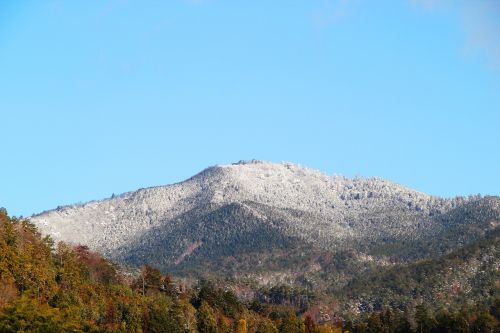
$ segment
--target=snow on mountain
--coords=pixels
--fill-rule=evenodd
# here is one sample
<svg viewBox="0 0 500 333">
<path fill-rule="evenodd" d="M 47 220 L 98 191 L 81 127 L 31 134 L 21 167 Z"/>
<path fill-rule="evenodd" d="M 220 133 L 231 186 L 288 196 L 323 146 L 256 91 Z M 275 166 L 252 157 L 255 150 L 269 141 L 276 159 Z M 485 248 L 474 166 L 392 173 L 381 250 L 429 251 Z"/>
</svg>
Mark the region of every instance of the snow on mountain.
<svg viewBox="0 0 500 333">
<path fill-rule="evenodd" d="M 379 178 L 348 178 L 340 176 L 330 176 L 312 169 L 289 163 L 274 163 L 259 161 L 249 161 L 210 167 L 189 179 L 176 184 L 142 189 L 104 200 L 62 207 L 32 217 L 31 221 L 37 225 L 43 233 L 48 234 L 57 240 L 83 244 L 112 257 L 124 252 L 132 244 L 146 245 L 154 239 L 159 240 L 173 249 L 179 241 L 179 252 L 184 257 L 203 249 L 206 243 L 195 237 L 207 237 L 199 224 L 216 219 L 213 214 L 223 207 L 236 204 L 238 210 L 245 210 L 249 217 L 258 221 L 255 225 L 266 224 L 287 235 L 328 248 L 347 241 L 376 240 L 384 238 L 405 239 L 438 233 L 445 227 L 434 219 L 469 201 L 463 198 L 443 199 L 427 195 Z M 234 218 L 226 228 L 240 228 L 245 221 Z"/>
</svg>

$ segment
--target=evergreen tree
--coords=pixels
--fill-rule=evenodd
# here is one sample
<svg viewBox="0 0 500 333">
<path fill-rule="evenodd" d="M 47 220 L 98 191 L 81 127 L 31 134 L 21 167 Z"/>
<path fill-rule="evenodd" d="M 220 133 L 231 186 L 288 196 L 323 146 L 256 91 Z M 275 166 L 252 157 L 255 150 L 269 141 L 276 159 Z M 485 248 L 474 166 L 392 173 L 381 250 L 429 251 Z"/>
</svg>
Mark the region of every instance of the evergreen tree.
<svg viewBox="0 0 500 333">
<path fill-rule="evenodd" d="M 419 333 L 429 333 L 435 328 L 436 324 L 434 318 L 433 318 L 429 315 L 428 310 L 426 306 L 422 304 L 421 304 L 416 307 L 415 319 L 416 325 L 416 332 Z"/>
<path fill-rule="evenodd" d="M 474 333 L 488 333 L 499 332 L 500 328 L 494 316 L 486 312 L 482 312 L 473 323 L 471 326 L 471 332 Z"/>
</svg>

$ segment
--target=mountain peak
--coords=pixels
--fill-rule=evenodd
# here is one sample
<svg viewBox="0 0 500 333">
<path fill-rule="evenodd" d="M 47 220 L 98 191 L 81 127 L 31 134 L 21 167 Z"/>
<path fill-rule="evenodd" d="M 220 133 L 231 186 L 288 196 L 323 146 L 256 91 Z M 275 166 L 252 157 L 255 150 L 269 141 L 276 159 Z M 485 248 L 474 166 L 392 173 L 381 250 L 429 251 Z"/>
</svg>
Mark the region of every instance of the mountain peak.
<svg viewBox="0 0 500 333">
<path fill-rule="evenodd" d="M 184 243 L 194 244 L 203 243 L 196 252 L 210 245 L 211 233 L 234 228 L 231 237 L 247 237 L 239 234 L 245 230 L 252 235 L 262 231 L 269 234 L 272 239 L 298 239 L 329 249 L 362 241 L 368 244 L 383 239 L 408 239 L 425 236 L 439 231 L 443 222 L 435 220 L 435 216 L 446 213 L 467 200 L 436 198 L 379 178 L 350 178 L 327 175 L 317 170 L 286 162 L 279 163 L 251 160 L 232 164 L 212 166 L 185 181 L 170 185 L 142 189 L 99 201 L 94 201 L 80 205 L 72 205 L 39 214 L 30 218 L 44 234 L 50 234 L 54 239 L 84 244 L 113 258 L 124 258 L 132 243 L 143 249 L 142 244 L 149 244 L 161 234 L 161 242 L 182 248 Z M 218 239 L 219 244 L 224 244 L 224 239 Z"/>
<path fill-rule="evenodd" d="M 261 164 L 266 163 L 265 161 L 261 160 L 253 159 L 249 160 L 241 160 L 237 162 L 231 164 L 234 165 L 240 165 L 257 164 Z M 271 162 L 266 162 L 268 163 L 270 163 Z"/>
</svg>

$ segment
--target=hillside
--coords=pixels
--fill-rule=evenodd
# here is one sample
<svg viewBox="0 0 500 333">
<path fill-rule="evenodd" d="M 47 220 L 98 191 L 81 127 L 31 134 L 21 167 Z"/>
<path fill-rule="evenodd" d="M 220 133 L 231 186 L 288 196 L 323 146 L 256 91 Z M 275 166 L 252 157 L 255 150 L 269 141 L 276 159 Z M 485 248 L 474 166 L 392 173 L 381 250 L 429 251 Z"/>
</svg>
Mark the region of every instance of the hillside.
<svg viewBox="0 0 500 333">
<path fill-rule="evenodd" d="M 387 266 L 357 275 L 345 286 L 332 292 L 338 295 L 342 294 L 344 299 L 353 308 L 367 308 L 364 310 L 373 310 L 380 309 L 383 304 L 389 304 L 393 307 L 400 308 L 408 308 L 424 302 L 437 308 L 444 305 L 450 308 L 457 308 L 463 304 L 486 303 L 491 301 L 500 294 L 499 284 L 500 278 L 500 234 L 497 230 L 485 238 L 445 255 L 429 259 L 413 262 L 408 264 Z"/>
<path fill-rule="evenodd" d="M 199 281 L 191 288 L 179 283 L 151 266 L 146 266 L 132 274 L 83 246 L 71 246 L 62 242 L 55 245 L 49 237 L 41 237 L 35 226 L 26 221 L 8 217 L 4 209 L 0 209 L 0 333 L 30 332 L 43 333 L 83 332 L 100 333 L 107 332 L 154 333 L 158 332 L 191 333 L 278 333 L 405 332 L 491 332 L 499 328 L 499 299 L 486 300 L 481 304 L 464 305 L 443 309 L 435 315 L 430 313 L 427 307 L 430 303 L 420 303 L 414 312 L 387 308 L 353 315 L 348 311 L 338 310 L 330 314 L 320 301 L 311 303 L 307 301 L 308 295 L 284 286 L 259 291 L 252 300 L 242 303 L 228 287 L 221 288 L 209 281 Z M 480 251 L 488 245 L 474 246 Z M 475 249 L 464 253 L 476 253 Z M 375 290 L 367 288 L 368 292 Z"/>
<path fill-rule="evenodd" d="M 392 267 L 396 270 L 430 260 L 437 260 L 468 246 L 492 237 L 498 228 L 500 217 L 500 197 L 477 197 L 444 199 L 427 195 L 379 178 L 349 178 L 326 175 L 318 171 L 287 163 L 278 164 L 257 161 L 210 167 L 182 183 L 138 190 L 104 200 L 63 207 L 34 216 L 30 219 L 45 234 L 51 235 L 54 239 L 85 245 L 120 263 L 135 266 L 150 264 L 178 276 L 194 278 L 205 277 L 250 283 L 253 290 L 282 284 L 311 288 L 316 292 L 339 292 L 355 284 L 363 275 L 382 274 Z M 411 298 L 405 289 L 401 296 L 409 303 Z M 432 274 L 442 274 L 436 269 Z"/>
</svg>

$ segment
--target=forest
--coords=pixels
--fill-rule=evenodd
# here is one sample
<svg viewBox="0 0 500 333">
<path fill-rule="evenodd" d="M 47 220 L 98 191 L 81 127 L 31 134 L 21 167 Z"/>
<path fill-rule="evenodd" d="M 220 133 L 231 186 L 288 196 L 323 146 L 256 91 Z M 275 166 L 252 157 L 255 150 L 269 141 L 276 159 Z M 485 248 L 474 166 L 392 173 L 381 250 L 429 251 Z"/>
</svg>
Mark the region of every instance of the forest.
<svg viewBox="0 0 500 333">
<path fill-rule="evenodd" d="M 34 225 L 24 219 L 9 217 L 5 209 L 0 209 L 0 333 L 23 332 L 126 332 L 247 333 L 266 333 L 395 332 L 499 332 L 500 298 L 494 298 L 493 302 L 481 304 L 464 302 L 452 309 L 444 308 L 437 310 L 423 302 L 410 309 L 392 308 L 387 306 L 362 312 L 348 314 L 340 313 L 336 316 L 327 318 L 319 316 L 312 308 L 316 300 L 313 296 L 308 302 L 295 302 L 290 288 L 284 286 L 274 287 L 249 300 L 239 298 L 233 289 L 218 282 L 202 280 L 192 284 L 187 284 L 149 265 L 135 270 L 122 267 L 83 246 L 74 246 L 61 242 L 57 244 L 49 237 L 43 237 Z M 370 279 L 362 281 L 366 290 L 370 289 Z"/>
</svg>

